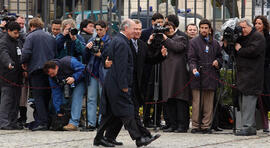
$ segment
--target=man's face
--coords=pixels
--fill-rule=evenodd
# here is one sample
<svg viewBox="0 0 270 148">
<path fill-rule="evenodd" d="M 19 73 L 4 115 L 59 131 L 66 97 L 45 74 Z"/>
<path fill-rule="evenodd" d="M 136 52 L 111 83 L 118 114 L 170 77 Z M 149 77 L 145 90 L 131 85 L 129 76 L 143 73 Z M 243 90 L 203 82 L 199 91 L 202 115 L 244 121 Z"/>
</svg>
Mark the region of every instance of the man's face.
<svg viewBox="0 0 270 148">
<path fill-rule="evenodd" d="M 51 68 L 48 69 L 48 75 L 51 77 L 55 77 L 57 75 L 58 71 L 58 67 L 57 65 L 55 69 Z"/>
<path fill-rule="evenodd" d="M 135 24 L 134 31 L 134 39 L 139 39 L 141 36 L 142 28 L 142 24 Z"/>
<path fill-rule="evenodd" d="M 61 24 L 52 24 L 51 30 L 52 28 L 52 33 L 54 36 L 58 35 L 61 31 Z"/>
<path fill-rule="evenodd" d="M 23 29 L 25 24 L 25 19 L 24 19 L 20 17 L 19 16 L 16 20 L 16 22 L 20 25 L 21 29 Z"/>
<path fill-rule="evenodd" d="M 83 29 L 84 31 L 90 34 L 93 34 L 94 32 L 94 24 L 90 23 L 84 28 Z"/>
<path fill-rule="evenodd" d="M 252 30 L 252 27 L 248 26 L 246 22 L 241 22 L 243 23 L 239 23 L 239 26 L 243 27 L 242 28 L 242 35 L 245 36 L 249 35 Z"/>
<path fill-rule="evenodd" d="M 206 37 L 210 34 L 211 30 L 208 25 L 209 24 L 201 24 L 200 27 L 200 34 L 204 37 Z"/>
<path fill-rule="evenodd" d="M 196 36 L 198 32 L 197 27 L 193 25 L 189 25 L 186 31 L 187 35 L 192 38 L 196 37 Z"/>
<path fill-rule="evenodd" d="M 154 25 L 159 24 L 161 26 L 165 25 L 164 24 L 164 19 L 156 19 L 154 22 L 152 19 L 152 25 L 156 26 Z"/>
<path fill-rule="evenodd" d="M 100 25 L 96 25 L 96 31 L 99 37 L 101 38 L 105 36 L 107 28 L 106 30 L 106 28 L 102 28 Z"/>
<path fill-rule="evenodd" d="M 8 32 L 9 36 L 15 39 L 17 39 L 19 36 L 19 31 L 18 30 L 14 30 L 12 31 L 8 30 Z"/>
<path fill-rule="evenodd" d="M 130 39 L 134 38 L 135 27 L 135 23 L 134 22 L 130 22 L 130 26 L 128 28 L 127 26 L 125 30 L 127 38 Z"/>
</svg>

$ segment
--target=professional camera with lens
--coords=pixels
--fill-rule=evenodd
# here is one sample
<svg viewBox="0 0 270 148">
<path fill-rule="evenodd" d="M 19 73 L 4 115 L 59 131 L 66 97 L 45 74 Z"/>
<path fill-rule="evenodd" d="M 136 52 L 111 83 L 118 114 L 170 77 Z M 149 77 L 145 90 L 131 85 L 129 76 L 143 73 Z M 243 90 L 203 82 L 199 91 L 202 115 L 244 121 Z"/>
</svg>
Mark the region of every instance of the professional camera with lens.
<svg viewBox="0 0 270 148">
<path fill-rule="evenodd" d="M 158 24 L 154 26 L 153 31 L 154 38 L 152 42 L 152 44 L 153 48 L 160 51 L 160 50 L 162 46 L 163 39 L 163 35 L 164 33 L 169 31 L 169 28 L 161 26 Z"/>
<path fill-rule="evenodd" d="M 75 87 L 74 83 L 72 84 L 68 84 L 66 80 L 64 78 L 63 80 L 59 82 L 59 86 L 62 87 L 63 87 L 63 93 L 65 98 L 70 98 L 71 96 L 72 90 L 70 89 Z"/>
<path fill-rule="evenodd" d="M 229 27 L 228 27 L 224 30 L 223 37 L 224 40 L 227 41 L 228 45 L 233 45 L 237 42 L 238 38 L 242 36 L 242 28 L 241 26 L 237 26 L 233 29 Z"/>
<path fill-rule="evenodd" d="M 154 26 L 153 31 L 154 34 L 162 34 L 169 31 L 169 28 L 161 26 L 159 25 L 161 24 L 158 24 Z"/>
<path fill-rule="evenodd" d="M 93 42 L 93 45 L 91 51 L 94 53 L 98 53 L 99 49 L 101 51 L 103 49 L 104 43 L 101 38 L 98 37 L 97 36 Z"/>
<path fill-rule="evenodd" d="M 77 35 L 78 33 L 78 29 L 74 28 L 70 28 L 69 31 L 71 34 L 72 35 Z"/>
</svg>

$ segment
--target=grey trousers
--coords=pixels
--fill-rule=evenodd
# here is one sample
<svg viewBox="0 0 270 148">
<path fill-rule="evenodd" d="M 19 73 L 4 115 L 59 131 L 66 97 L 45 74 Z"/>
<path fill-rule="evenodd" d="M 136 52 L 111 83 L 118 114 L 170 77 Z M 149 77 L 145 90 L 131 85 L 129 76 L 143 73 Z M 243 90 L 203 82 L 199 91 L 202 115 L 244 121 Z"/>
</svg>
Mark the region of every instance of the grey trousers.
<svg viewBox="0 0 270 148">
<path fill-rule="evenodd" d="M 7 126 L 9 126 L 17 123 L 18 111 L 20 98 L 21 92 L 21 88 L 17 87 L 13 87 L 1 86 L 1 94 L 0 111 L 0 128 Z"/>
<path fill-rule="evenodd" d="M 256 119 L 255 117 L 256 105 L 258 97 L 259 96 L 253 95 L 242 95 L 242 98 L 240 95 L 239 99 L 239 103 L 241 115 L 242 130 L 249 130 L 251 132 L 256 132 Z"/>
</svg>

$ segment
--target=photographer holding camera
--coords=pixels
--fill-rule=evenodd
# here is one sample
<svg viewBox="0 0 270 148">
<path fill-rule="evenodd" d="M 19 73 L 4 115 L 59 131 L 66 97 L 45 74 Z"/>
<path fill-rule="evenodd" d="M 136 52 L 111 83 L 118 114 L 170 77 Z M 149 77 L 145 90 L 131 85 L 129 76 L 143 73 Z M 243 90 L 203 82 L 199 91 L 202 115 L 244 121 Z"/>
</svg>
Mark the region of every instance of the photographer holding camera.
<svg viewBox="0 0 270 148">
<path fill-rule="evenodd" d="M 70 122 L 74 122 L 73 121 L 74 116 L 78 116 L 78 115 L 75 108 L 79 102 L 81 104 L 83 99 L 84 91 L 84 76 L 83 71 L 84 73 L 85 66 L 81 63 L 74 57 L 69 56 L 63 57 L 65 58 L 51 60 L 45 63 L 43 70 L 48 76 L 49 74 L 49 80 L 52 92 L 53 104 L 57 116 L 63 116 L 64 114 L 62 110 L 61 109 L 61 105 L 63 105 L 64 99 L 65 98 L 63 97 L 68 98 L 72 97 L 71 116 Z M 76 131 L 77 127 L 75 126 L 71 128 Z M 71 88 L 73 89 L 72 94 L 72 96 L 70 92 L 71 92 Z M 80 111 L 79 114 L 80 116 Z"/>
<path fill-rule="evenodd" d="M 85 47 L 85 43 L 83 37 L 82 38 L 79 34 L 78 36 L 78 30 L 74 27 L 76 27 L 74 20 L 70 19 L 67 19 L 62 22 L 62 33 L 61 33 L 56 36 L 56 40 L 57 46 L 58 56 L 56 57 L 61 58 L 67 56 L 72 56 L 77 58 L 78 60 L 78 61 L 82 62 L 82 55 Z"/>
<path fill-rule="evenodd" d="M 176 26 L 170 21 L 165 23 L 164 27 L 169 29 L 163 34 L 163 40 L 162 42 L 163 48 L 167 48 L 168 53 L 165 59 L 161 64 L 161 84 L 162 96 L 163 100 L 167 101 L 165 106 L 169 120 L 170 126 L 169 128 L 162 130 L 165 132 L 174 132 L 178 133 L 187 132 L 189 125 L 189 103 L 188 103 L 190 99 L 189 94 L 189 88 L 185 88 L 186 83 L 188 82 L 189 77 L 188 72 L 186 68 L 186 64 L 187 40 L 184 36 L 179 36 L 176 32 Z M 178 91 L 184 88 L 183 93 L 174 94 Z"/>
<path fill-rule="evenodd" d="M 87 70 L 88 74 L 86 79 L 88 79 L 89 83 L 89 85 L 87 89 L 88 93 L 87 100 L 88 119 L 88 123 L 89 127 L 85 127 L 90 130 L 94 130 L 96 127 L 96 123 L 97 99 L 99 95 L 101 98 L 102 87 L 102 83 L 103 85 L 105 77 L 107 70 L 103 67 L 105 67 L 103 63 L 107 57 L 106 57 L 104 52 L 111 40 L 109 35 L 107 33 L 107 23 L 101 20 L 97 22 L 96 21 L 95 27 L 97 34 L 97 36 L 91 40 L 90 41 L 86 46 L 84 56 L 84 60 L 87 64 Z M 73 117 L 74 122 L 69 123 L 75 125 L 73 126 L 78 126 L 79 122 L 80 116 Z M 80 109 L 77 110 L 77 115 L 81 112 L 81 106 L 83 105 L 78 103 L 76 108 L 80 108 Z"/>
<path fill-rule="evenodd" d="M 236 85 L 238 90 L 241 94 L 239 97 L 239 103 L 241 115 L 241 119 L 242 127 L 240 131 L 236 132 L 235 136 L 245 136 L 256 135 L 256 130 L 255 113 L 257 101 L 258 96 L 262 93 L 263 88 L 264 72 L 265 46 L 265 40 L 263 34 L 258 32 L 253 26 L 253 24 L 247 19 L 243 18 L 236 24 L 242 28 L 242 36 L 238 38 L 237 42 L 235 43 L 234 50 L 235 50 L 234 54 L 236 61 Z M 228 43 L 224 41 L 225 52 L 230 52 L 227 47 Z"/>
</svg>

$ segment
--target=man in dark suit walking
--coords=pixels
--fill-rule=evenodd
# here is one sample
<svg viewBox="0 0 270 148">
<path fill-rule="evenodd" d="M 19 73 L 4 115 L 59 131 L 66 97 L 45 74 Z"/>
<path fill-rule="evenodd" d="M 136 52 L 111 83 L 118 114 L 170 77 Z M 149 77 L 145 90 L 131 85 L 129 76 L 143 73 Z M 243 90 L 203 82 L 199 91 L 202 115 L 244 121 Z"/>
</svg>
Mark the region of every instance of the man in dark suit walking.
<svg viewBox="0 0 270 148">
<path fill-rule="evenodd" d="M 134 38 L 132 39 L 131 40 L 131 49 L 133 56 L 133 61 L 134 65 L 133 76 L 132 95 L 131 93 L 133 104 L 134 102 L 134 115 L 138 128 L 143 135 L 147 137 L 156 139 L 160 137 L 160 135 L 158 134 L 153 136 L 148 129 L 145 128 L 142 123 L 139 114 L 139 110 L 140 106 L 144 105 L 144 85 L 146 85 L 145 81 L 143 80 L 145 79 L 143 74 L 144 72 L 144 66 L 146 63 L 151 64 L 155 64 L 162 61 L 165 56 L 166 56 L 167 52 L 168 51 L 164 48 L 163 47 L 159 55 L 151 56 L 149 53 L 147 44 L 141 40 L 140 39 L 141 34 L 142 30 L 142 25 L 140 20 L 134 20 L 135 24 Z M 121 123 L 117 123 L 106 130 L 106 132 L 105 136 L 108 141 L 116 145 L 122 145 L 122 143 L 116 141 L 116 138 L 119 133 L 121 129 L 123 124 Z"/>
<path fill-rule="evenodd" d="M 134 35 L 134 30 L 135 24 L 133 20 L 127 19 L 121 24 L 120 29 L 121 29 L 120 33 L 116 35 L 110 44 L 111 49 L 109 54 L 112 59 L 112 65 L 107 74 L 104 85 L 103 90 L 103 98 L 101 99 L 100 112 L 102 116 L 101 122 L 94 140 L 94 145 L 102 145 L 108 147 L 115 147 L 112 143 L 103 138 L 103 134 L 105 130 L 115 123 L 123 123 L 125 127 L 128 131 L 132 139 L 136 140 L 136 144 L 138 147 L 149 144 L 156 139 L 153 138 L 145 137 L 139 130 L 134 117 L 134 103 L 131 96 L 133 89 L 133 71 L 134 65 L 132 52 L 130 46 L 130 40 Z"/>
</svg>

